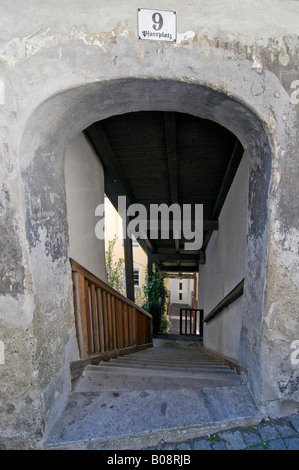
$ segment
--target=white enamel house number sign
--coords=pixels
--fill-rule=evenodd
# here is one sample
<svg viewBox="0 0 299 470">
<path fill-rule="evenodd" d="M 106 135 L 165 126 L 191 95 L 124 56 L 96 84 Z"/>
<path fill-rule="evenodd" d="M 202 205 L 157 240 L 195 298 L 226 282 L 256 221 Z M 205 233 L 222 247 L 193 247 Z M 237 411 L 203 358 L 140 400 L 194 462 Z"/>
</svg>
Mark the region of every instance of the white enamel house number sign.
<svg viewBox="0 0 299 470">
<path fill-rule="evenodd" d="M 177 27 L 176 26 L 176 12 L 172 11 L 159 10 L 149 9 L 144 9 L 140 8 L 142 9 L 138 9 L 137 21 L 138 27 L 138 40 L 144 40 L 159 41 L 176 42 Z"/>
</svg>

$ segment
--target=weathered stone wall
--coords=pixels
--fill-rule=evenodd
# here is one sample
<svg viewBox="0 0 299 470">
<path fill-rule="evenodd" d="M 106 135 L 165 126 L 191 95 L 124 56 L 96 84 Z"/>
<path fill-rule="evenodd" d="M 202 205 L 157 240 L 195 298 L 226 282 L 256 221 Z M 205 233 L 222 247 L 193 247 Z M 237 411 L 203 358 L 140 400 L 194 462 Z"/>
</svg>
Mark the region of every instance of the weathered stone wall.
<svg viewBox="0 0 299 470">
<path fill-rule="evenodd" d="M 248 370 L 250 386 L 257 400 L 267 409 L 280 414 L 298 404 L 298 365 L 291 362 L 291 343 L 299 338 L 298 321 L 298 145 L 298 53 L 298 2 L 269 0 L 245 2 L 192 0 L 188 2 L 160 0 L 159 9 L 176 9 L 178 21 L 178 38 L 176 43 L 138 41 L 136 33 L 138 2 L 134 0 L 100 3 L 75 0 L 68 2 L 26 1 L 2 2 L 0 25 L 0 59 L 1 101 L 0 130 L 1 154 L 1 291 L 0 316 L 1 336 L 5 349 L 5 363 L 0 365 L 1 411 L 1 435 L 21 439 L 39 439 L 63 406 L 69 390 L 68 364 L 77 354 L 73 315 L 64 170 L 64 149 L 75 136 L 94 121 L 116 114 L 142 110 L 161 110 L 186 112 L 217 121 L 236 134 L 249 154 L 249 185 L 247 267 L 240 349 L 240 360 Z"/>
</svg>

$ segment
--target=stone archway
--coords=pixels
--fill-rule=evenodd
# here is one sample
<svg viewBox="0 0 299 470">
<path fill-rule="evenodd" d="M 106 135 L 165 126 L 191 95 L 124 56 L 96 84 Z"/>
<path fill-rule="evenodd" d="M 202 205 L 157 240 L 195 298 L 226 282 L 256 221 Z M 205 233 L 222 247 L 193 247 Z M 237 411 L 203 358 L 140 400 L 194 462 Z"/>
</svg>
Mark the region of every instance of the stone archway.
<svg viewBox="0 0 299 470">
<path fill-rule="evenodd" d="M 1 124 L 1 248 L 4 256 L 1 271 L 1 344 L 6 364 L 1 364 L 1 434 L 10 438 L 36 440 L 42 438 L 46 427 L 64 407 L 69 391 L 69 362 L 76 357 L 77 348 L 72 309 L 72 286 L 68 260 L 69 248 L 64 175 L 64 149 L 71 140 L 93 122 L 118 114 L 134 111 L 158 110 L 186 112 L 211 119 L 228 128 L 239 138 L 250 155 L 250 186 L 247 251 L 247 274 L 244 295 L 244 312 L 241 335 L 242 362 L 249 372 L 250 385 L 256 399 L 269 413 L 282 414 L 298 408 L 298 362 L 292 362 L 299 336 L 298 321 L 299 300 L 298 255 L 298 131 L 297 25 L 294 2 L 288 2 L 289 9 L 277 2 L 269 7 L 270 2 L 259 2 L 254 8 L 244 3 L 239 8 L 217 1 L 214 8 L 199 8 L 196 2 L 174 2 L 179 18 L 177 43 L 165 43 L 138 40 L 136 34 L 136 4 L 126 0 L 118 9 L 105 5 L 85 5 L 83 13 L 80 2 L 60 3 L 59 9 L 46 4 L 36 10 L 36 2 L 31 2 L 24 8 L 15 5 L 4 8 L 3 17 L 5 21 L 1 43 L 1 79 L 0 86 Z"/>
<path fill-rule="evenodd" d="M 56 401 L 55 408 L 52 397 L 59 388 L 62 402 L 68 391 L 66 372 L 69 363 L 76 353 L 72 309 L 72 289 L 68 255 L 68 234 L 64 180 L 64 150 L 67 143 L 91 123 L 116 114 L 144 110 L 180 111 L 213 120 L 225 126 L 237 136 L 250 156 L 250 181 L 248 215 L 247 272 L 244 297 L 244 311 L 241 335 L 241 345 L 243 365 L 248 371 L 251 388 L 257 400 L 261 399 L 261 361 L 262 333 L 261 329 L 267 268 L 268 238 L 268 194 L 270 181 L 272 156 L 269 142 L 261 121 L 255 114 L 242 104 L 224 94 L 200 85 L 171 80 L 135 79 L 118 79 L 82 86 L 65 91 L 49 99 L 36 111 L 27 124 L 20 149 L 23 186 L 26 216 L 26 230 L 29 247 L 30 265 L 35 298 L 34 320 L 38 354 L 36 360 L 40 378 L 39 386 L 44 399 L 46 416 L 60 411 Z M 38 126 L 43 121 L 43 130 Z"/>
</svg>

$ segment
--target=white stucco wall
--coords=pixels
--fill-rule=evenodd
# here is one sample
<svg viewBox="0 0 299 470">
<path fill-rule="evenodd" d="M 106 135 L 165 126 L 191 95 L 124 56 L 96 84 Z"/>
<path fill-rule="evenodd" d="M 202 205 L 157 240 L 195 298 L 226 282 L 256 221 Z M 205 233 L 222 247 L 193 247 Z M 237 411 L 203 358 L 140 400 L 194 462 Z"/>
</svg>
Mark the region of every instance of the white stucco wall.
<svg viewBox="0 0 299 470">
<path fill-rule="evenodd" d="M 203 308 L 205 317 L 245 276 L 246 266 L 245 260 L 248 193 L 248 155 L 245 153 L 239 166 L 238 170 L 223 207 L 219 219 L 219 231 L 214 231 L 207 249 L 206 258 L 206 264 L 200 267 L 199 278 L 199 308 Z M 204 324 L 204 345 L 232 360 L 238 361 L 239 353 L 239 343 L 242 320 L 242 298 L 240 298 L 209 322 Z"/>
<path fill-rule="evenodd" d="M 68 220 L 69 232 L 70 256 L 72 258 L 101 279 L 106 281 L 105 252 L 104 241 L 97 238 L 95 232 L 95 227 L 99 218 L 95 216 L 95 210 L 98 205 L 103 203 L 104 199 L 104 175 L 102 166 L 97 156 L 83 134 L 81 133 L 70 143 L 66 150 L 65 159 L 65 176 Z"/>
</svg>

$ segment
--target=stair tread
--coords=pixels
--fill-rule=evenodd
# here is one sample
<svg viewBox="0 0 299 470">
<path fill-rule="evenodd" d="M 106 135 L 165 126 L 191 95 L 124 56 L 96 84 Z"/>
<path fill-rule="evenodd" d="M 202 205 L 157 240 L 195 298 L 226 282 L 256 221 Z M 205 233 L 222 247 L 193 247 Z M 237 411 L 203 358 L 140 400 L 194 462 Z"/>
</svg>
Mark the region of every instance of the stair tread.
<svg viewBox="0 0 299 470">
<path fill-rule="evenodd" d="M 195 373 L 198 371 L 209 371 L 213 372 L 213 371 L 217 372 L 217 371 L 225 373 L 229 373 L 230 372 L 234 373 L 236 372 L 228 367 L 223 366 L 223 367 L 219 366 L 213 368 L 208 366 L 204 367 L 181 367 L 177 366 L 169 367 L 162 365 L 158 367 L 150 365 L 145 364 L 141 365 L 132 364 L 124 365 L 110 364 L 112 365 L 102 365 L 96 366 L 101 369 L 106 368 L 113 369 L 115 368 L 120 369 L 124 369 L 129 370 L 127 369 L 150 370 L 157 371 L 159 370 L 164 371 L 168 370 L 179 371 L 190 371 L 190 373 Z"/>
<path fill-rule="evenodd" d="M 244 384 L 239 386 L 202 388 L 200 393 L 196 390 L 189 389 L 180 394 L 175 390 L 151 390 L 147 391 L 137 390 L 121 390 L 116 393 L 112 391 L 104 391 L 97 394 L 73 393 L 62 415 L 51 431 L 46 442 L 47 447 L 85 442 L 86 448 L 91 448 L 92 443 L 96 443 L 97 448 L 118 449 L 121 443 L 123 449 L 136 448 L 136 437 L 142 439 L 146 436 L 154 433 L 159 440 L 173 432 L 188 432 L 188 436 L 193 436 L 195 429 L 202 429 L 211 431 L 213 423 L 222 423 L 242 418 L 251 418 L 256 415 L 257 409 L 250 393 Z"/>
<path fill-rule="evenodd" d="M 195 357 L 191 359 L 187 357 L 186 358 L 182 357 L 181 358 L 173 357 L 167 357 L 163 355 L 161 358 L 161 356 L 157 357 L 150 356 L 146 357 L 147 356 L 134 357 L 133 355 L 130 355 L 126 356 L 120 357 L 116 359 L 112 359 L 113 361 L 126 360 L 126 361 L 131 360 L 134 358 L 135 361 L 147 360 L 148 361 L 161 361 L 165 362 L 169 361 L 174 362 L 172 361 L 181 362 L 188 362 L 192 363 L 203 362 L 215 363 L 219 363 L 220 362 L 215 359 L 211 359 L 207 357 Z"/>
<path fill-rule="evenodd" d="M 110 361 L 108 361 L 112 364 L 117 362 L 118 363 L 127 364 L 132 363 L 141 364 L 145 363 L 157 365 L 162 364 L 167 364 L 171 365 L 175 364 L 184 366 L 187 365 L 193 366 L 195 367 L 203 365 L 216 366 L 220 364 L 222 364 L 216 361 L 210 362 L 212 361 L 188 361 L 164 360 L 164 358 L 159 360 L 147 359 L 127 358 L 129 359 L 114 359 Z M 224 365 L 228 367 L 227 365 L 223 364 Z"/>
<path fill-rule="evenodd" d="M 204 376 L 211 377 L 214 375 L 216 378 L 221 376 L 234 377 L 239 377 L 234 370 L 221 370 L 213 371 L 208 369 L 204 370 L 199 369 L 195 371 L 180 370 L 174 369 L 162 369 L 142 368 L 144 369 L 137 368 L 133 368 L 113 367 L 105 366 L 101 367 L 95 366 L 90 366 L 85 370 L 88 371 L 93 370 L 99 374 L 104 373 L 121 373 L 125 374 L 152 375 L 162 375 L 160 376 L 170 375 L 178 377 L 195 377 Z"/>
</svg>

